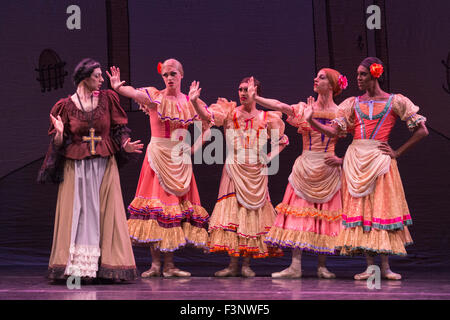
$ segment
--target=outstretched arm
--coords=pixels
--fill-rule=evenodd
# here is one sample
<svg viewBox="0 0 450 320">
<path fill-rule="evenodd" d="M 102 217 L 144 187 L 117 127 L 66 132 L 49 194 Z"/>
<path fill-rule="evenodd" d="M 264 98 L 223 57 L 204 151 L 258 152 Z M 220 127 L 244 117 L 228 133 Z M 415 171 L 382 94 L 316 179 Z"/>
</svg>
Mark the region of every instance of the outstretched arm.
<svg viewBox="0 0 450 320">
<path fill-rule="evenodd" d="M 337 124 L 329 125 L 325 125 L 320 123 L 316 120 L 312 118 L 313 113 L 314 109 L 313 111 L 314 98 L 310 96 L 307 100 L 307 108 L 305 108 L 304 116 L 305 118 L 311 126 L 315 128 L 320 132 L 332 138 L 337 136 L 339 132 L 338 131 L 338 126 Z"/>
<path fill-rule="evenodd" d="M 120 81 L 120 69 L 114 66 L 110 67 L 111 75 L 107 70 L 106 72 L 110 80 L 111 86 L 115 91 L 121 95 L 132 99 L 136 101 L 137 103 L 149 106 L 153 104 L 153 103 L 146 94 L 138 90 L 131 86 L 124 86 L 125 81 Z"/>
<path fill-rule="evenodd" d="M 254 85 L 254 79 L 253 77 L 249 80 L 248 85 L 248 93 L 249 97 L 254 99 L 256 103 L 260 105 L 275 111 L 279 111 L 289 116 L 294 117 L 295 115 L 293 111 L 291 106 L 274 99 L 263 98 L 263 97 L 257 95 L 257 86 Z"/>
</svg>

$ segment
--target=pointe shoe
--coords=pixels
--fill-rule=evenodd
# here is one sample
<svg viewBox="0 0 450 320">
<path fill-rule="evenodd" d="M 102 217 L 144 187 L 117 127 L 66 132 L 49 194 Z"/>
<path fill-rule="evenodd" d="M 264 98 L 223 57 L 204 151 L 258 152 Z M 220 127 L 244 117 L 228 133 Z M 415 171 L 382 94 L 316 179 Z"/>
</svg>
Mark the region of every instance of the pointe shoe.
<svg viewBox="0 0 450 320">
<path fill-rule="evenodd" d="M 332 279 L 336 278 L 336 275 L 328 270 L 326 267 L 319 267 L 317 273 L 318 278 L 328 279 Z"/>
<path fill-rule="evenodd" d="M 166 277 L 189 277 L 192 275 L 189 272 L 181 270 L 177 268 L 169 268 L 171 269 L 163 270 L 163 276 Z"/>
<path fill-rule="evenodd" d="M 386 270 L 387 271 L 382 272 L 382 277 L 388 280 L 401 280 L 402 278 L 402 276 L 400 274 L 392 272 L 390 269 Z"/>
<path fill-rule="evenodd" d="M 161 274 L 159 270 L 152 268 L 150 268 L 150 269 L 142 273 L 141 276 L 142 278 L 159 277 Z"/>
<path fill-rule="evenodd" d="M 357 273 L 354 277 L 355 280 L 366 280 L 372 276 L 372 273 L 368 273 L 366 270 L 365 272 L 358 274 Z"/>
<path fill-rule="evenodd" d="M 255 277 L 256 274 L 255 273 L 250 267 L 242 267 L 241 271 L 241 275 L 244 277 Z"/>
<path fill-rule="evenodd" d="M 228 267 L 224 269 L 216 272 L 214 275 L 216 277 L 234 277 L 238 276 L 238 271 L 235 269 Z"/>
<path fill-rule="evenodd" d="M 302 273 L 301 270 L 296 270 L 289 268 L 288 268 L 278 272 L 272 273 L 272 278 L 288 278 L 292 279 L 296 278 L 300 278 L 302 277 Z"/>
</svg>

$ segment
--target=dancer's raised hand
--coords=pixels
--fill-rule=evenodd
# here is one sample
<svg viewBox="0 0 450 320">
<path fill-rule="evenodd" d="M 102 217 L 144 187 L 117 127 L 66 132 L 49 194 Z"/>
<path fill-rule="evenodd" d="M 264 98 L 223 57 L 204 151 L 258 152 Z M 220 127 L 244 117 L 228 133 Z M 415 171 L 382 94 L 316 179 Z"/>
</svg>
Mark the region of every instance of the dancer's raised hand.
<svg viewBox="0 0 450 320">
<path fill-rule="evenodd" d="M 307 107 L 304 112 L 304 114 L 305 120 L 309 121 L 313 118 L 312 117 L 314 110 L 314 102 L 315 102 L 313 97 L 311 95 L 307 100 Z"/>
<path fill-rule="evenodd" d="M 199 86 L 199 82 L 197 81 L 193 81 L 191 84 L 189 94 L 189 99 L 192 101 L 197 101 L 197 100 L 200 96 L 201 90 L 202 90 Z"/>
<path fill-rule="evenodd" d="M 256 97 L 257 91 L 257 86 L 255 86 L 254 81 L 254 77 L 251 77 L 248 83 L 247 93 L 250 99 L 254 99 Z"/>
<path fill-rule="evenodd" d="M 117 67 L 113 66 L 111 67 L 110 68 L 111 74 L 106 71 L 106 73 L 110 79 L 111 87 L 116 91 L 122 86 L 124 85 L 125 81 L 121 81 L 120 78 L 120 69 Z"/>
</svg>

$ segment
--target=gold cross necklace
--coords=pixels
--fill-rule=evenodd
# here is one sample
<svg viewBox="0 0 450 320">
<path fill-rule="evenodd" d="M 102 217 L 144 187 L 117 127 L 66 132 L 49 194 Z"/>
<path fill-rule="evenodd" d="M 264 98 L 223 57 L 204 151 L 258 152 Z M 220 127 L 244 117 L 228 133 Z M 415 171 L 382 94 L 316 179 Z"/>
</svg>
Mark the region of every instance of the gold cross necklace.
<svg viewBox="0 0 450 320">
<path fill-rule="evenodd" d="M 90 126 L 89 132 L 89 136 L 82 136 L 83 142 L 89 142 L 90 144 L 90 151 L 91 155 L 95 155 L 96 154 L 95 147 L 95 143 L 96 141 L 100 141 L 103 139 L 100 137 L 96 137 L 95 134 L 95 130 L 93 127 L 93 115 L 94 111 L 93 104 L 93 95 L 91 95 L 91 107 L 92 107 L 90 120 L 88 120 L 89 128 Z M 80 98 L 78 94 L 78 92 L 76 92 L 76 93 L 78 100 L 83 112 L 87 113 L 87 112 L 84 108 Z"/>
</svg>

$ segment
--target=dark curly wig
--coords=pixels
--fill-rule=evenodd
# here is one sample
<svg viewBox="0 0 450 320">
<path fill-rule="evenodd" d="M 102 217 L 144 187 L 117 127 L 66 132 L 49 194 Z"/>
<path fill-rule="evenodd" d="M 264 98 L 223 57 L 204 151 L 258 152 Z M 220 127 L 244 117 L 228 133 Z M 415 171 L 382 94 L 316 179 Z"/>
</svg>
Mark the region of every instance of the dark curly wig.
<svg viewBox="0 0 450 320">
<path fill-rule="evenodd" d="M 90 77 L 93 72 L 96 68 L 101 68 L 101 67 L 100 63 L 90 58 L 86 58 L 79 62 L 78 64 L 75 68 L 73 75 L 73 81 L 76 87 L 80 84 L 79 83 L 85 79 Z"/>
</svg>

